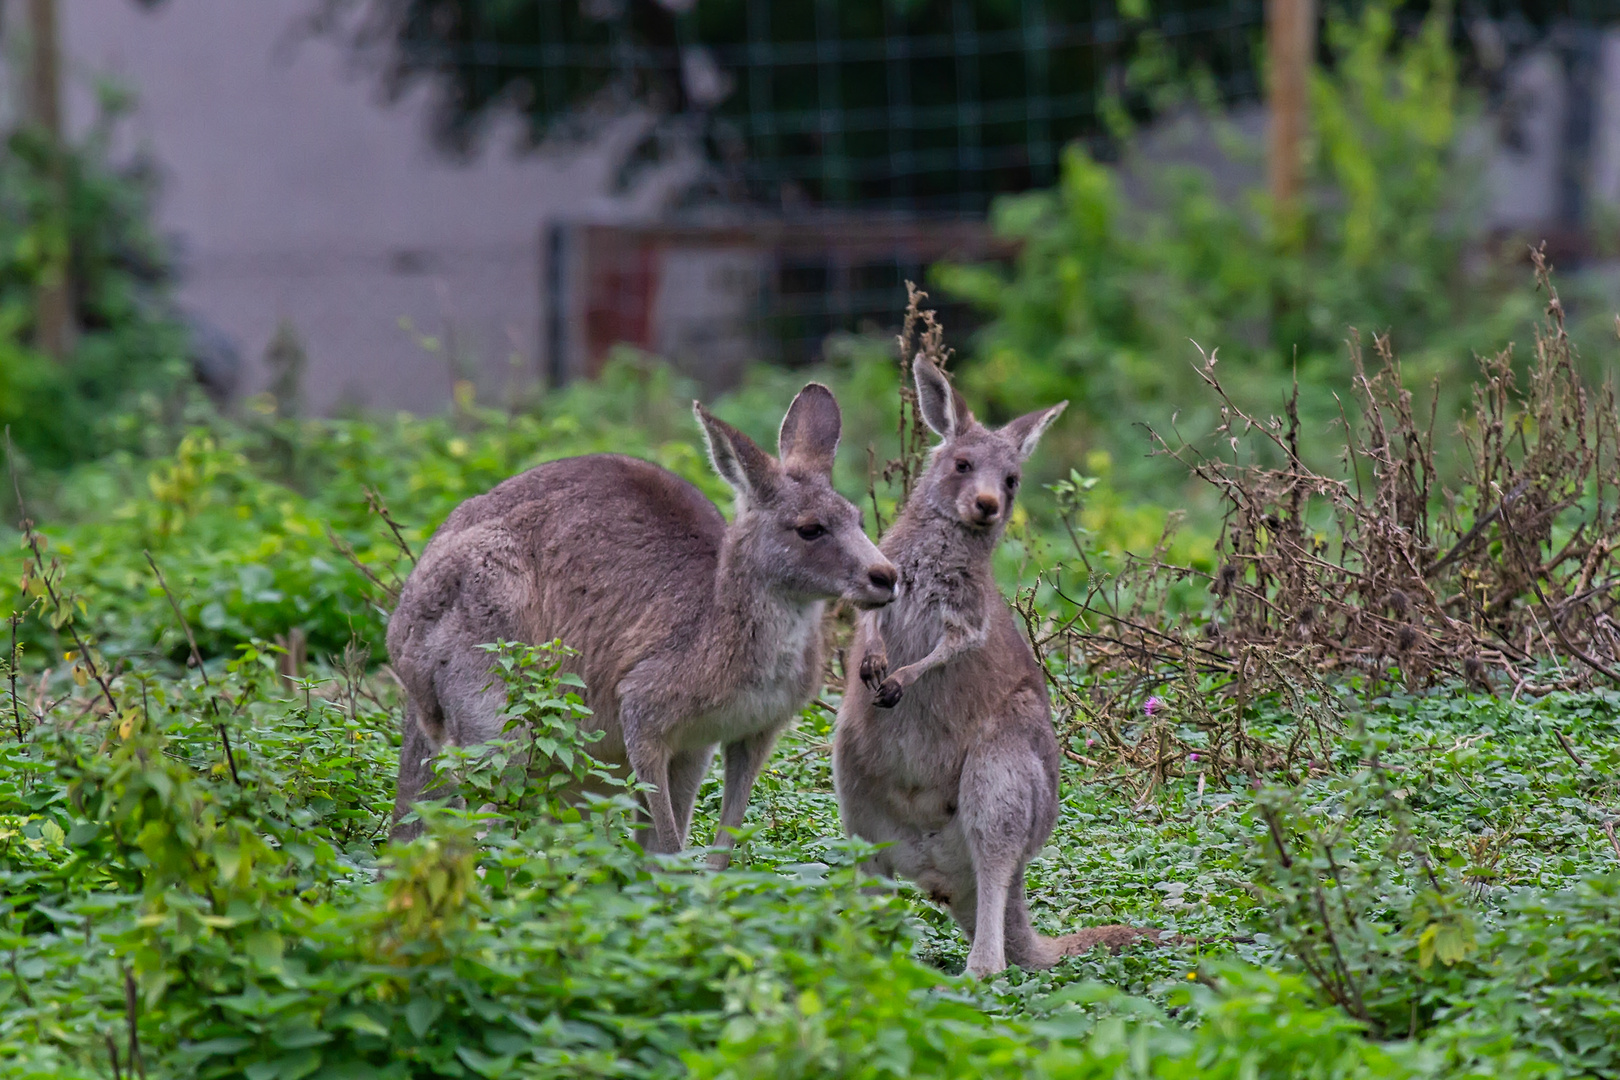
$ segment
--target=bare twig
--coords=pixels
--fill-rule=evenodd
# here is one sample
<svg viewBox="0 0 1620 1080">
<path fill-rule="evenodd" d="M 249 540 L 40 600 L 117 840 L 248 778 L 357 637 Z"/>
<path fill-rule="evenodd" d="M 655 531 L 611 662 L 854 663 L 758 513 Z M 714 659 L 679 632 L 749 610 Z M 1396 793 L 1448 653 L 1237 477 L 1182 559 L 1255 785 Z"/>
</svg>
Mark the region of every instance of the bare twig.
<svg viewBox="0 0 1620 1080">
<path fill-rule="evenodd" d="M 149 550 L 143 552 L 156 577 L 161 589 L 177 618 L 188 644 L 192 661 L 197 668 L 206 687 L 211 687 L 209 677 L 194 635 L 184 614 L 176 598 L 170 589 L 160 568 Z"/>
<path fill-rule="evenodd" d="M 830 753 L 832 745 L 829 741 L 814 744 L 795 754 L 780 761 L 773 771 L 779 771 L 784 766 L 795 763 L 806 758 L 817 755 Z"/>
<path fill-rule="evenodd" d="M 393 518 L 379 491 L 362 487 L 369 509 L 383 519 L 401 552 L 415 565 L 417 559 L 405 538 L 402 529 Z"/>
<path fill-rule="evenodd" d="M 217 701 L 212 692 L 212 685 L 194 635 L 175 596 L 170 589 L 160 568 L 148 549 L 144 554 L 181 626 L 189 646 L 192 660 L 200 673 L 204 686 L 208 692 L 207 698 L 222 744 L 224 755 L 234 782 L 241 787 L 241 782 L 226 726 L 219 714 Z"/>
<path fill-rule="evenodd" d="M 1472 545 L 1483 535 L 1485 531 L 1498 517 L 1503 515 L 1506 508 L 1519 498 L 1531 482 L 1527 477 L 1506 494 L 1498 505 L 1486 514 L 1478 519 L 1470 530 L 1452 546 L 1448 552 L 1427 568 L 1425 576 L 1432 577 L 1469 550 Z"/>
<path fill-rule="evenodd" d="M 132 1072 L 137 1072 L 145 1080 L 146 1072 L 140 1048 L 137 1017 L 138 995 L 133 975 L 126 968 L 124 975 L 125 999 L 128 1031 L 128 1058 Z"/>
<path fill-rule="evenodd" d="M 1569 740 L 1561 731 L 1554 729 L 1556 739 L 1566 755 L 1580 768 L 1586 768 L 1586 763 L 1575 751 Z"/>
<path fill-rule="evenodd" d="M 8 666 L 9 690 L 12 703 L 17 736 L 20 743 L 26 740 L 17 691 L 17 673 L 18 657 L 17 630 L 21 615 L 13 610 L 10 616 L 11 643 L 10 648 L 10 657 Z"/>
<path fill-rule="evenodd" d="M 21 977 L 17 964 L 17 950 L 14 946 L 10 951 L 8 959 L 8 965 L 16 986 L 19 997 L 28 1008 L 33 1009 L 35 1004 L 30 992 L 26 981 Z"/>
<path fill-rule="evenodd" d="M 1509 543 L 1519 560 L 1539 601 L 1546 612 L 1555 634 L 1566 649 L 1584 664 L 1615 682 L 1620 682 L 1620 671 L 1611 668 L 1592 657 L 1569 639 L 1562 626 L 1562 622 L 1552 608 L 1540 586 L 1539 575 L 1530 566 L 1521 548 L 1517 530 L 1504 501 L 1501 507 L 1504 527 Z"/>
<path fill-rule="evenodd" d="M 60 611 L 64 606 L 51 579 L 49 569 L 43 559 L 42 546 L 32 521 L 27 517 L 15 463 L 15 455 L 8 424 L 5 430 L 7 458 L 20 517 L 19 528 L 23 533 L 39 578 L 54 609 Z M 118 707 L 108 679 L 96 662 L 95 657 L 79 633 L 70 611 L 63 625 L 67 630 L 87 673 L 96 682 L 113 714 L 117 713 Z"/>
<path fill-rule="evenodd" d="M 114 1080 L 122 1080 L 119 1056 L 116 1042 L 111 1032 L 103 1032 L 105 1043 L 109 1054 Z"/>
<path fill-rule="evenodd" d="M 396 573 L 394 584 L 385 583 L 369 568 L 362 562 L 352 545 L 345 539 L 337 534 L 331 527 L 327 526 L 328 538 L 334 549 L 344 556 L 365 578 L 380 590 L 391 606 L 397 603 L 402 585 Z"/>
</svg>

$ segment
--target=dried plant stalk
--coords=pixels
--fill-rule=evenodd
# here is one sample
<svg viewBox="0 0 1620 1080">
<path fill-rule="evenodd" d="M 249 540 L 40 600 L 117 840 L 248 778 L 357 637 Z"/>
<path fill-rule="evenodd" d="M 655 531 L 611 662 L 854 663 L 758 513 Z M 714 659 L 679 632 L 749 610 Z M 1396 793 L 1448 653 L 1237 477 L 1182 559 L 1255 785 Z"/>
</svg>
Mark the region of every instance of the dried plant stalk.
<svg viewBox="0 0 1620 1080">
<path fill-rule="evenodd" d="M 1153 787 L 1195 752 L 1199 767 L 1216 772 L 1314 767 L 1327 757 L 1329 674 L 1420 686 L 1451 680 L 1518 694 L 1620 682 L 1620 566 L 1620 416 L 1612 383 L 1596 391 L 1581 381 L 1548 265 L 1536 251 L 1536 282 L 1549 298 L 1525 379 L 1516 378 L 1511 348 L 1481 361 L 1481 378 L 1451 446 L 1467 463 L 1456 489 L 1446 489 L 1436 465 L 1435 410 L 1419 417 L 1387 336 L 1374 339 L 1371 366 L 1358 336 L 1347 343 L 1353 374 L 1351 408 L 1342 411 L 1346 442 L 1336 476 L 1315 471 L 1301 459 L 1297 384 L 1280 417 L 1245 412 L 1220 382 L 1215 354 L 1206 354 L 1199 374 L 1221 407 L 1212 449 L 1153 433 L 1158 447 L 1214 490 L 1225 510 L 1213 574 L 1166 562 L 1167 540 L 1145 558 L 1127 558 L 1116 575 L 1074 574 L 1055 567 L 1040 579 L 1074 610 L 1062 623 L 1037 610 L 1032 589 L 1017 598 L 1031 643 L 1044 656 L 1080 657 L 1087 671 L 1115 676 L 1081 685 L 1053 675 L 1054 690 L 1073 720 Z M 1265 695 L 1287 701 L 1298 726 L 1262 741 L 1242 727 L 1246 707 Z M 1175 700 L 1179 725 L 1201 730 L 1198 740 L 1174 738 L 1175 726 L 1142 711 L 1143 696 L 1161 687 Z M 1191 579 L 1206 581 L 1212 600 L 1204 612 L 1169 616 L 1172 589 Z"/>
</svg>

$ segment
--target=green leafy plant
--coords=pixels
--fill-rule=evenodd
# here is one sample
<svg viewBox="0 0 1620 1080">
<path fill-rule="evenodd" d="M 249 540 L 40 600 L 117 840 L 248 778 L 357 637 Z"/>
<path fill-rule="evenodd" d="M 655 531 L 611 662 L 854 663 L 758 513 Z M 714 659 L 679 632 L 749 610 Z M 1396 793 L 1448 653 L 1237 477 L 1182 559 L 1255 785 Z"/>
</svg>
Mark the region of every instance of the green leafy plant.
<svg viewBox="0 0 1620 1080">
<path fill-rule="evenodd" d="M 1414 835 L 1406 788 L 1395 786 L 1377 760 L 1378 744 L 1368 739 L 1361 754 L 1373 764 L 1310 793 L 1315 812 L 1303 809 L 1304 790 L 1266 787 L 1256 804 L 1267 836 L 1256 852 L 1259 926 L 1288 951 L 1328 999 L 1380 1035 L 1416 1034 L 1430 1023 L 1432 1003 L 1425 1000 L 1431 972 L 1452 968 L 1479 950 L 1477 914 L 1449 873 Z M 1387 840 L 1374 854 L 1357 852 L 1346 840 L 1351 821 L 1362 816 L 1380 819 Z"/>
<path fill-rule="evenodd" d="M 482 814 L 496 815 L 515 833 L 552 823 L 609 822 L 625 819 L 635 804 L 627 798 L 615 803 L 611 795 L 629 786 L 625 780 L 599 763 L 590 753 L 590 746 L 601 739 L 604 732 L 583 727 L 589 712 L 582 699 L 584 680 L 564 667 L 575 653 L 557 640 L 540 646 L 501 642 L 483 646 L 492 656 L 492 678 L 499 678 L 509 690 L 500 735 L 486 745 L 469 747 L 446 746 L 434 763 L 439 785 Z M 582 806 L 579 798 L 587 793 L 596 797 Z"/>
</svg>

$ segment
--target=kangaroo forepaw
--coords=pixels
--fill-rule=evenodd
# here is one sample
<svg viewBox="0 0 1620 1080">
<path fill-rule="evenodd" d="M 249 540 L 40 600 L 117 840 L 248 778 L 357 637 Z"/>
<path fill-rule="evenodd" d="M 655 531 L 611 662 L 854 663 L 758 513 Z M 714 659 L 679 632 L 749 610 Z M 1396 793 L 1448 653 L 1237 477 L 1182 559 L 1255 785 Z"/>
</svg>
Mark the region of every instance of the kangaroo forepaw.
<svg viewBox="0 0 1620 1080">
<path fill-rule="evenodd" d="M 864 685 L 874 693 L 878 692 L 887 677 L 888 671 L 888 664 L 886 656 L 881 655 L 867 654 L 861 661 L 859 674 Z"/>
<path fill-rule="evenodd" d="M 900 700 L 904 692 L 904 686 L 896 679 L 891 677 L 882 682 L 875 692 L 874 701 L 879 708 L 891 708 Z"/>
</svg>

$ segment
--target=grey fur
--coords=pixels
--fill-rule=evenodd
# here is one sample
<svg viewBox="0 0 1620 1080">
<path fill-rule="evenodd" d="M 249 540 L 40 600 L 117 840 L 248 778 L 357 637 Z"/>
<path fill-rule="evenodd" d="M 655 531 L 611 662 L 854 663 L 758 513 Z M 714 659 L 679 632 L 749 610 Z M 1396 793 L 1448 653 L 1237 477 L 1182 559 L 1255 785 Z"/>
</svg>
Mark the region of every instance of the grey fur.
<svg viewBox="0 0 1620 1080">
<path fill-rule="evenodd" d="M 939 369 L 920 355 L 913 364 L 921 415 L 942 439 L 913 494 L 881 545 L 900 572 L 899 594 L 891 606 L 859 616 L 835 738 L 834 779 L 845 830 L 871 842 L 888 843 L 871 868 L 886 876 L 905 876 L 949 908 L 972 942 L 966 969 L 977 976 L 1001 970 L 1009 963 L 1040 969 L 1097 943 L 1115 946 L 1138 935 L 1127 927 L 1103 927 L 1054 939 L 1038 935 L 1030 924 L 1024 886 L 1025 865 L 1042 847 L 1055 824 L 1058 802 L 1059 755 L 1043 673 L 992 578 L 991 556 L 1009 517 L 1023 462 L 1067 402 L 1029 414 L 994 432 L 978 424 Z"/>
<path fill-rule="evenodd" d="M 716 864 L 724 866 L 756 779 L 779 734 L 819 687 L 824 601 L 844 595 L 863 607 L 885 604 L 894 596 L 895 569 L 863 533 L 858 510 L 832 488 L 829 475 L 841 424 L 837 403 L 827 388 L 811 383 L 796 397 L 783 422 L 779 463 L 744 435 L 694 403 L 717 472 L 738 492 L 731 524 L 694 486 L 656 465 L 620 455 L 591 455 L 543 464 L 461 504 L 437 532 L 406 583 L 388 629 L 388 650 L 408 697 L 395 817 L 395 838 L 414 836 L 418 827 L 397 825 L 431 780 L 430 758 L 442 744 L 476 745 L 498 734 L 505 688 L 491 682 L 489 655 L 476 647 L 499 639 L 537 643 L 559 638 L 573 649 L 595 722 L 605 733 L 592 752 L 653 786 L 643 845 L 670 853 L 685 846 L 697 789 L 718 745 L 724 747 L 724 782 Z"/>
</svg>

